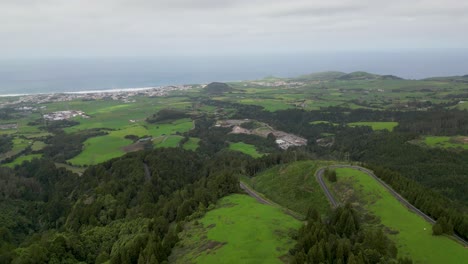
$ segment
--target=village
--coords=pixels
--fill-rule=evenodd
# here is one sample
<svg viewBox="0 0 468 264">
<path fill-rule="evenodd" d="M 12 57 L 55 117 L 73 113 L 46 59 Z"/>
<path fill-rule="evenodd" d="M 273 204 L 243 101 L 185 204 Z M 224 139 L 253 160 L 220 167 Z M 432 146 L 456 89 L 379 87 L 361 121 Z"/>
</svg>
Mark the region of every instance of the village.
<svg viewBox="0 0 468 264">
<path fill-rule="evenodd" d="M 133 96 L 156 97 L 165 96 L 172 91 L 183 91 L 195 88 L 190 85 L 170 85 L 172 86 L 153 87 L 129 89 L 93 91 L 88 91 L 68 93 L 35 94 L 31 95 L 21 95 L 17 97 L 12 97 L 13 100 L 4 101 L 0 103 L 0 107 L 4 107 L 22 104 L 30 104 L 34 105 L 55 102 L 67 102 L 75 100 L 110 100 L 121 101 L 124 103 L 130 103 L 134 102 Z M 33 110 L 32 107 L 26 106 L 24 110 Z"/>
<path fill-rule="evenodd" d="M 66 110 L 68 111 L 59 111 L 51 113 L 45 114 L 43 116 L 44 119 L 50 121 L 56 121 L 67 120 L 71 118 L 77 117 L 79 116 L 83 118 L 91 118 L 82 111 Z"/>
</svg>

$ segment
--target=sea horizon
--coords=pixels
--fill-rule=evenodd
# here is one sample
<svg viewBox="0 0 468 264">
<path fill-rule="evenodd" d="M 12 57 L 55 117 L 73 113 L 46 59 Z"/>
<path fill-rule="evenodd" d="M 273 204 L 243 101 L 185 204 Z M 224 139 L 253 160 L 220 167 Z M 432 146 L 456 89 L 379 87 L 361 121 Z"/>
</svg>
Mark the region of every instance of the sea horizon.
<svg viewBox="0 0 468 264">
<path fill-rule="evenodd" d="M 209 83 L 214 81 L 229 82 L 245 80 L 258 80 L 268 76 L 287 78 L 295 77 L 316 72 L 333 71 L 351 72 L 358 71 L 364 71 L 377 74 L 398 76 L 407 79 L 422 79 L 432 77 L 463 75 L 468 74 L 468 50 L 444 51 L 415 52 L 406 51 L 396 52 L 346 52 L 303 54 L 282 54 L 273 56 L 269 54 L 251 55 L 203 56 L 128 57 L 124 58 L 94 58 L 10 59 L 0 61 L 0 96 L 12 96 L 36 94 L 46 94 L 95 91 L 102 92 L 108 90 L 166 86 L 171 85 L 184 85 Z"/>
</svg>

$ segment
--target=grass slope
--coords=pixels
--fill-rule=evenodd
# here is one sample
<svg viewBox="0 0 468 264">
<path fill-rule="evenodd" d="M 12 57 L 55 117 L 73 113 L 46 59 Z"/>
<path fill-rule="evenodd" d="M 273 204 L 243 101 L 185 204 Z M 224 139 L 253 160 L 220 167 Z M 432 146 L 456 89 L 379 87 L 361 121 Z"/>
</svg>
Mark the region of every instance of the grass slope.
<svg viewBox="0 0 468 264">
<path fill-rule="evenodd" d="M 459 244 L 447 237 L 441 236 L 432 236 L 432 226 L 422 218 L 410 211 L 400 203 L 382 186 L 377 181 L 366 174 L 356 170 L 355 169 L 336 169 L 338 181 L 337 184 L 350 184 L 354 193 L 358 198 L 358 201 L 368 210 L 373 214 L 379 217 L 382 224 L 391 229 L 398 231 L 398 234 L 389 236 L 395 240 L 399 248 L 399 256 L 410 256 L 417 263 L 461 263 L 468 259 L 468 251 Z M 346 196 L 352 196 L 348 190 Z"/>
<path fill-rule="evenodd" d="M 184 149 L 189 150 L 195 151 L 199 146 L 200 139 L 198 138 L 190 137 L 189 139 L 183 146 Z"/>
<path fill-rule="evenodd" d="M 249 184 L 257 191 L 263 194 L 271 200 L 285 207 L 301 214 L 305 214 L 310 207 L 316 208 L 319 212 L 324 213 L 329 209 L 329 204 L 319 185 L 315 179 L 314 174 L 317 168 L 323 164 L 316 161 L 300 161 L 288 164 L 276 166 L 257 175 L 249 181 Z"/>
<path fill-rule="evenodd" d="M 428 136 L 424 138 L 423 143 L 428 146 L 432 147 L 451 148 L 459 148 L 468 149 L 468 144 L 466 144 L 460 143 L 464 140 L 460 138 L 466 138 L 464 137 L 458 137 L 438 136 Z"/>
<path fill-rule="evenodd" d="M 159 143 L 155 144 L 155 147 L 158 148 L 162 148 L 177 147 L 182 139 L 184 137 L 178 136 L 165 136 L 167 137 L 163 137 L 163 138 Z"/>
<path fill-rule="evenodd" d="M 254 145 L 248 144 L 242 142 L 238 142 L 236 143 L 230 143 L 229 145 L 229 149 L 234 151 L 238 151 L 244 153 L 253 157 L 256 158 L 263 156 L 264 155 L 258 152 L 257 151 Z"/>
<path fill-rule="evenodd" d="M 354 127 L 355 126 L 369 126 L 374 130 L 384 130 L 393 131 L 393 130 L 397 125 L 398 127 L 398 122 L 355 122 L 353 123 L 348 123 L 348 126 Z"/>
<path fill-rule="evenodd" d="M 91 138 L 85 141 L 83 151 L 75 157 L 69 160 L 73 165 L 93 165 L 121 156 L 125 154 L 124 147 L 133 144 L 131 140 L 124 138 L 128 135 L 134 135 L 139 137 L 148 136 L 159 137 L 160 141 L 155 142 L 155 147 L 176 147 L 182 138 L 179 136 L 169 136 L 178 132 L 183 133 L 189 131 L 193 126 L 193 122 L 188 118 L 176 120 L 171 123 L 155 124 L 146 126 L 140 125 L 130 125 L 118 130 L 110 131 L 108 135 Z"/>
<path fill-rule="evenodd" d="M 177 247 L 170 258 L 171 263 L 225 263 L 283 263 L 281 258 L 287 255 L 289 249 L 295 244 L 290 235 L 301 226 L 301 222 L 283 212 L 278 208 L 258 203 L 254 198 L 246 195 L 235 194 L 224 198 L 219 201 L 215 210 L 210 211 L 199 221 L 199 226 L 192 223 L 187 224 L 186 230 L 182 232 L 182 238 Z"/>
<path fill-rule="evenodd" d="M 36 158 L 41 158 L 42 156 L 42 154 L 33 154 L 29 155 L 24 155 L 17 158 L 14 161 L 10 163 L 5 164 L 3 165 L 12 168 L 16 166 L 16 165 L 20 165 L 24 162 L 26 161 L 30 161 Z"/>
</svg>

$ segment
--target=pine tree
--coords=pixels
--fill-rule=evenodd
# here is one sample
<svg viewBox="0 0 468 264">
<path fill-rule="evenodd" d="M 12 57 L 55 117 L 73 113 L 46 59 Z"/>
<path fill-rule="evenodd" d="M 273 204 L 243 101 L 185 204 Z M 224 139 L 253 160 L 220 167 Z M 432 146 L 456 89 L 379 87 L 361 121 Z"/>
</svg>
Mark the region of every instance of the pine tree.
<svg viewBox="0 0 468 264">
<path fill-rule="evenodd" d="M 443 234 L 443 229 L 440 223 L 438 222 L 436 222 L 432 227 L 433 235 L 438 236 Z"/>
</svg>

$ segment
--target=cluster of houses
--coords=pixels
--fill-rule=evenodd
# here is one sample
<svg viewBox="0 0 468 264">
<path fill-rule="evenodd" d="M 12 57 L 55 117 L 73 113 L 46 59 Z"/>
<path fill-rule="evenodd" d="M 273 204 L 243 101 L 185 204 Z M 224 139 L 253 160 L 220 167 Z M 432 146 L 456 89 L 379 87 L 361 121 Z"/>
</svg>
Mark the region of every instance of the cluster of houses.
<svg viewBox="0 0 468 264">
<path fill-rule="evenodd" d="M 68 111 L 59 111 L 46 114 L 43 115 L 43 118 L 50 121 L 55 121 L 66 120 L 75 117 L 79 116 L 83 118 L 89 118 L 89 116 L 88 116 L 82 111 L 66 110 Z"/>
<path fill-rule="evenodd" d="M 68 93 L 43 94 L 25 95 L 19 95 L 18 98 L 0 103 L 0 107 L 22 104 L 34 104 L 34 105 L 53 102 L 66 102 L 76 100 L 101 100 L 105 99 L 110 100 L 117 100 L 126 103 L 132 103 L 136 101 L 131 97 L 137 96 L 156 97 L 161 96 L 165 96 L 172 91 L 182 91 L 191 89 L 194 87 L 190 85 L 170 85 L 172 86 L 153 87 L 129 89 L 101 90 L 103 91 L 88 91 Z M 26 107 L 26 109 L 20 109 L 23 111 L 35 109 L 32 107 Z"/>
<path fill-rule="evenodd" d="M 299 87 L 304 85 L 306 83 L 301 82 L 289 81 L 277 80 L 279 81 L 254 81 L 249 83 L 249 84 L 254 85 L 269 87 L 282 87 L 280 86 L 289 87 Z"/>
</svg>

